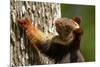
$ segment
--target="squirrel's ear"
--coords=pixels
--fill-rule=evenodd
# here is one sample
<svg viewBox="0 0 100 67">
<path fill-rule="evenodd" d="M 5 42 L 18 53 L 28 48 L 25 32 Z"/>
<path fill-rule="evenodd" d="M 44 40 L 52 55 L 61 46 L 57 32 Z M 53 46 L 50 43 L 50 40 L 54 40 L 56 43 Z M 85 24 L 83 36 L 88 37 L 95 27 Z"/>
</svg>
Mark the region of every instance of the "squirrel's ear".
<svg viewBox="0 0 100 67">
<path fill-rule="evenodd" d="M 75 16 L 77 17 L 73 17 L 72 19 L 79 24 L 81 23 L 81 17 L 79 16 Z"/>
</svg>

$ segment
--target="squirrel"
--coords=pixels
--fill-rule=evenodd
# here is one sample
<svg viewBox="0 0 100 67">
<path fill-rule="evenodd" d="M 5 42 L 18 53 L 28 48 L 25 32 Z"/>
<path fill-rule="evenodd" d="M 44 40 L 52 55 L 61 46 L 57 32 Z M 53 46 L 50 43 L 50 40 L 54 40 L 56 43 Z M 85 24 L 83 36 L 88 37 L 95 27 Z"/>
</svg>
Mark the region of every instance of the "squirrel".
<svg viewBox="0 0 100 67">
<path fill-rule="evenodd" d="M 50 58 L 55 60 L 55 64 L 58 63 L 66 63 L 70 62 L 68 63 L 75 62 L 84 62 L 84 59 L 80 51 L 80 47 L 81 35 L 83 34 L 83 30 L 80 26 L 80 21 L 81 23 L 80 17 L 74 17 L 73 19 L 65 18 L 58 18 L 55 22 L 56 30 L 58 34 L 59 35 L 51 36 L 48 35 L 47 37 L 41 30 L 40 31 L 37 27 L 33 26 L 29 18 L 25 17 L 26 18 L 20 19 L 17 18 L 18 25 L 19 23 L 23 28 L 27 36 L 32 44 L 33 47 L 37 47 L 40 52 L 44 54 Z"/>
</svg>

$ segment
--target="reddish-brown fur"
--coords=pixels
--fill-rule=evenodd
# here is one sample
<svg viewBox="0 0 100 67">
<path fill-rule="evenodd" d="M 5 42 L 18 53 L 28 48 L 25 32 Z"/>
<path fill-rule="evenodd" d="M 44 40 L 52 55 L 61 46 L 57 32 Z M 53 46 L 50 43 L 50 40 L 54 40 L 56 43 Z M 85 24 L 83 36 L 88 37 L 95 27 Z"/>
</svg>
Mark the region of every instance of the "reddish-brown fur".
<svg viewBox="0 0 100 67">
<path fill-rule="evenodd" d="M 70 54 L 70 62 L 78 62 L 77 58 L 78 59 L 79 57 L 80 61 L 84 61 L 83 59 L 81 60 L 82 57 L 80 57 L 81 53 L 80 52 L 80 56 L 77 52 L 78 51 L 80 51 L 80 45 L 81 35 L 83 34 L 83 30 L 80 28 L 73 29 L 76 27 L 73 27 L 74 26 L 76 25 L 72 25 L 72 28 L 71 27 L 70 31 L 67 32 L 67 31 L 69 28 L 67 30 L 66 25 L 65 27 L 64 25 L 62 29 L 63 22 L 62 23 L 63 17 L 62 20 L 56 21 L 57 22 L 56 25 L 60 23 L 62 25 L 60 26 L 58 25 L 56 30 L 58 30 L 58 34 L 59 34 L 58 36 L 54 36 L 53 38 L 48 41 L 48 39 L 46 39 L 46 37 L 44 33 L 42 32 L 37 28 L 32 25 L 30 20 L 27 18 L 23 18 L 25 19 L 17 19 L 18 23 L 21 24 L 21 25 L 24 29 L 25 30 L 27 35 L 31 42 L 32 43 L 35 45 L 36 45 L 40 52 L 41 52 L 46 55 L 50 58 L 55 60 L 55 63 L 64 63 L 60 61 L 62 61 L 62 59 L 66 57 L 69 52 Z M 65 24 L 69 22 L 69 27 L 70 25 L 70 23 L 76 23 L 80 24 L 80 19 L 79 17 L 75 17 L 75 19 L 74 17 L 72 21 L 72 19 L 67 21 L 67 20 L 65 21 L 64 19 L 64 22 Z M 71 31 L 72 35 L 70 35 L 74 38 L 70 41 L 69 40 L 71 39 L 67 37 L 69 36 L 68 35 L 70 34 Z M 56 42 L 56 40 L 60 41 L 62 42 Z M 66 62 L 69 60 L 65 60 Z M 62 31 L 60 30 L 65 29 Z M 69 41 L 69 42 L 68 44 L 67 41 Z M 49 35 L 48 36 L 49 38 Z M 63 44 L 64 43 L 66 44 Z"/>
</svg>

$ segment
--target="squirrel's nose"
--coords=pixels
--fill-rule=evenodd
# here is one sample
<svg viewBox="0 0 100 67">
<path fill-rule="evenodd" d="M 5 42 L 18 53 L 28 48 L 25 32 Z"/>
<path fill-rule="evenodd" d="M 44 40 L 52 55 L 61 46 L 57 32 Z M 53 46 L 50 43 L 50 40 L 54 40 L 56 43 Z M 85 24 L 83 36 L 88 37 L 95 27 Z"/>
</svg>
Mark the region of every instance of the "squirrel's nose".
<svg viewBox="0 0 100 67">
<path fill-rule="evenodd" d="M 59 19 L 58 17 L 55 21 L 55 24 L 59 24 L 61 21 L 60 17 Z"/>
</svg>

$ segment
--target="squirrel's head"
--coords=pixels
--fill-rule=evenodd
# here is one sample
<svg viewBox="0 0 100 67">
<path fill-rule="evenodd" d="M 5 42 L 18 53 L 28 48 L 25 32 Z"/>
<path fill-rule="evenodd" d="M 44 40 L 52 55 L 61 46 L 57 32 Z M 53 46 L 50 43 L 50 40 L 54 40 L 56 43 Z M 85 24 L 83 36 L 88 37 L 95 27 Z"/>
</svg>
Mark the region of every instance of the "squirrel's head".
<svg viewBox="0 0 100 67">
<path fill-rule="evenodd" d="M 55 21 L 56 31 L 57 31 L 59 35 L 64 37 L 69 35 L 69 34 L 73 32 L 76 33 L 78 33 L 76 31 L 78 30 L 79 33 L 82 33 L 77 29 L 80 29 L 80 21 L 81 21 L 80 17 L 74 17 L 73 19 L 63 18 L 59 18 Z"/>
</svg>

